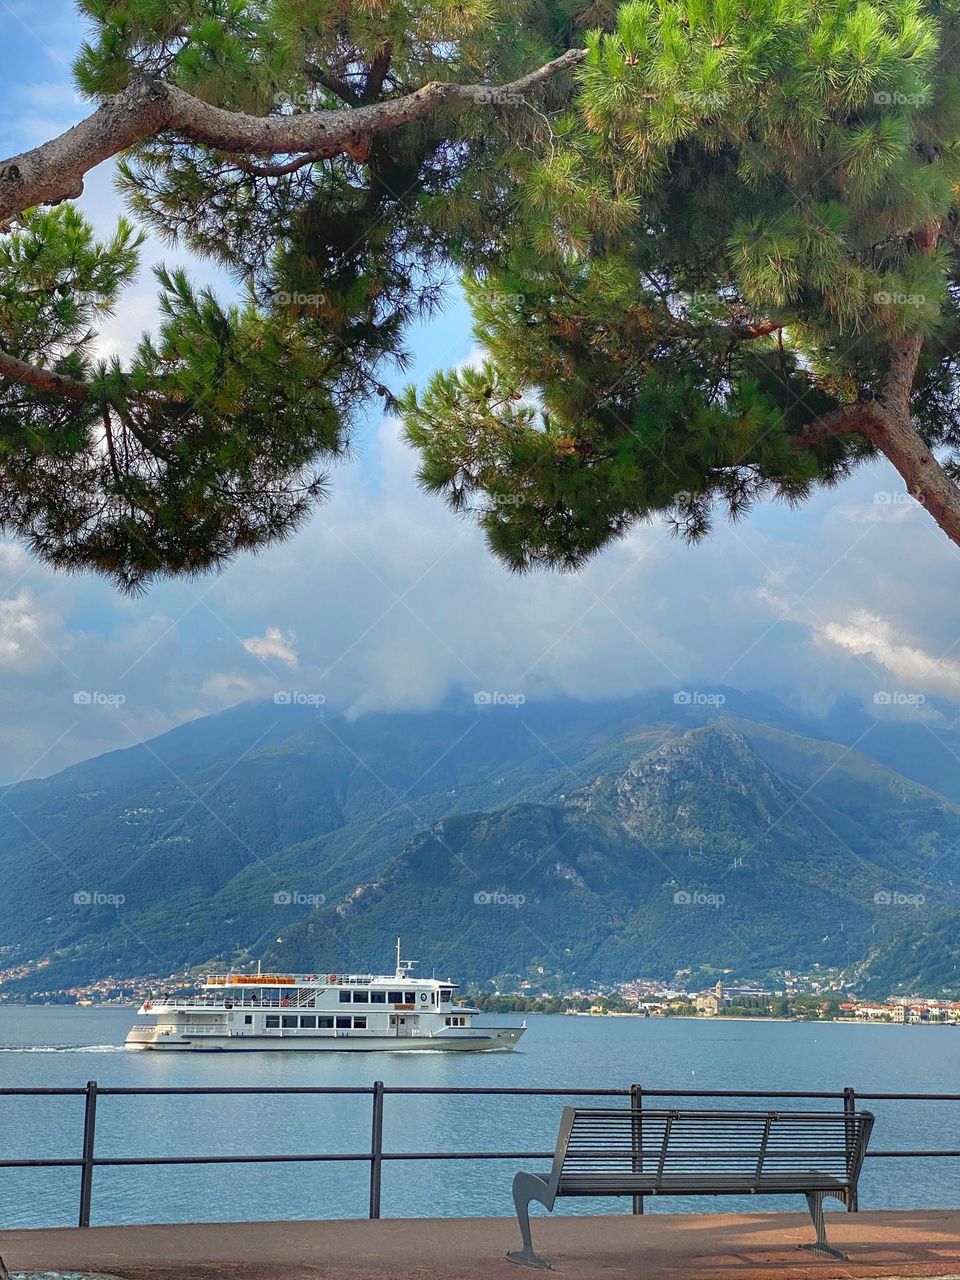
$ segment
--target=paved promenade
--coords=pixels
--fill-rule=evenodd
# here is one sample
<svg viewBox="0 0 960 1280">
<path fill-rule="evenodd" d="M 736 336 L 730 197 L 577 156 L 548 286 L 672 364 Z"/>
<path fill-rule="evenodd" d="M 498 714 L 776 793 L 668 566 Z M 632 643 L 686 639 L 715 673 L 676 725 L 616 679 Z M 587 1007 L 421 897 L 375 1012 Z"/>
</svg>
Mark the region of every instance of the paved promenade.
<svg viewBox="0 0 960 1280">
<path fill-rule="evenodd" d="M 519 1280 L 536 1272 L 507 1263 L 504 1252 L 519 1245 L 515 1221 L 500 1218 L 216 1224 L 15 1231 L 0 1232 L 0 1254 L 11 1272 L 35 1270 L 87 1270 L 134 1280 L 427 1280 Z M 560 1276 L 576 1280 L 808 1280 L 853 1280 L 860 1278 L 948 1277 L 960 1280 L 960 1211 L 829 1213 L 827 1230 L 832 1243 L 850 1256 L 844 1264 L 796 1250 L 796 1244 L 812 1239 L 810 1219 L 802 1214 L 666 1215 L 538 1218 L 534 1225 L 535 1245 Z"/>
</svg>

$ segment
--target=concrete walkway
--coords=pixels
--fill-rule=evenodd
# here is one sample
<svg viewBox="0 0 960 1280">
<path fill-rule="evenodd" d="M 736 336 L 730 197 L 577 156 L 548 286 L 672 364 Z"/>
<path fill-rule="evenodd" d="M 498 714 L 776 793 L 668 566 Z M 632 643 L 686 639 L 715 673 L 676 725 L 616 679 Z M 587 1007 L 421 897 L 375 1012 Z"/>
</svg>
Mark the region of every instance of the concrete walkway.
<svg viewBox="0 0 960 1280">
<path fill-rule="evenodd" d="M 0 1253 L 10 1271 L 76 1270 L 107 1273 L 129 1280 L 373 1280 L 520 1280 L 538 1273 L 508 1263 L 503 1255 L 520 1244 L 513 1219 L 413 1219 L 409 1220 L 284 1222 L 0 1231 Z M 809 1217 L 800 1214 L 666 1215 L 538 1218 L 534 1225 L 535 1245 L 560 1276 L 575 1280 L 808 1280 L 851 1280 L 858 1277 L 948 1277 L 960 1280 L 960 1211 L 828 1213 L 830 1242 L 849 1255 L 849 1263 L 834 1262 L 796 1249 L 797 1244 L 813 1238 Z"/>
</svg>

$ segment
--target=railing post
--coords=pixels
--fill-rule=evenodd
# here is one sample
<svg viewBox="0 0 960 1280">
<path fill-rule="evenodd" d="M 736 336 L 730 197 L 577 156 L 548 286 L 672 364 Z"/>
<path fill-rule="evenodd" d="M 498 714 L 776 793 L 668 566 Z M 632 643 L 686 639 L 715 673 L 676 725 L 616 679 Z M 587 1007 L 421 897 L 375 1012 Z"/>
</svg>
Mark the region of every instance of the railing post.
<svg viewBox="0 0 960 1280">
<path fill-rule="evenodd" d="M 844 1113 L 847 1120 L 845 1127 L 845 1145 L 847 1164 L 849 1168 L 855 1131 L 853 1117 L 856 1111 L 856 1096 L 854 1087 L 845 1087 L 843 1091 L 843 1099 Z M 846 1206 L 848 1213 L 858 1212 L 858 1193 L 855 1188 Z"/>
<path fill-rule="evenodd" d="M 369 1219 L 380 1219 L 381 1194 L 384 1083 L 381 1081 L 375 1081 L 373 1089 L 372 1130 L 371 1145 L 370 1176 Z"/>
<path fill-rule="evenodd" d="M 97 1081 L 89 1081 L 86 1086 L 84 1116 L 83 1141 L 79 1213 L 78 1224 L 80 1228 L 90 1227 L 91 1207 L 97 1100 Z"/>
<path fill-rule="evenodd" d="M 635 1114 L 631 1128 L 631 1138 L 633 1154 L 632 1168 L 634 1173 L 643 1174 L 643 1154 L 642 1115 Z M 638 1113 L 642 1112 L 642 1085 L 633 1083 L 630 1088 L 630 1105 L 633 1112 Z M 632 1198 L 632 1211 L 635 1216 L 644 1213 L 644 1196 L 636 1193 Z"/>
</svg>

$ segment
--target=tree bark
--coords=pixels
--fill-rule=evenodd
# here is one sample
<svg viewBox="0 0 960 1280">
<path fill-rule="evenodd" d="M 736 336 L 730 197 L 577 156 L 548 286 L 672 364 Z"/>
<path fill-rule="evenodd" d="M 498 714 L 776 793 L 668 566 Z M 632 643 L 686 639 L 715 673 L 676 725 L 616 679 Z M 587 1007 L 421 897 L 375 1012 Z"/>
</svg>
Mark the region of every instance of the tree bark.
<svg viewBox="0 0 960 1280">
<path fill-rule="evenodd" d="M 0 378 L 7 379 L 36 390 L 58 395 L 81 403 L 89 399 L 89 390 L 85 384 L 67 375 L 62 375 L 48 369 L 32 365 L 4 352 L 0 351 Z"/>
<path fill-rule="evenodd" d="M 884 413 L 879 428 L 865 433 L 892 464 L 904 480 L 911 495 L 925 508 L 942 530 L 956 545 L 960 546 L 960 489 L 939 463 L 929 447 L 916 430 L 908 415 L 897 415 Z"/>
<path fill-rule="evenodd" d="M 911 496 L 922 505 L 951 541 L 960 547 L 960 488 L 946 472 L 913 423 L 910 409 L 912 391 L 923 340 L 919 335 L 911 335 L 891 347 L 889 368 L 877 400 L 838 408 L 805 427 L 794 439 L 800 448 L 815 448 L 834 436 L 855 432 L 870 440 L 895 468 L 904 481 Z"/>
<path fill-rule="evenodd" d="M 864 432 L 893 465 L 904 480 L 911 495 L 923 505 L 939 526 L 955 544 L 960 545 L 960 489 L 942 467 L 913 424 L 911 416 L 911 396 L 923 340 L 919 335 L 911 335 L 891 348 L 889 367 L 875 417 Z"/>
<path fill-rule="evenodd" d="M 895 468 L 905 482 L 909 492 L 927 511 L 953 544 L 960 546 L 960 488 L 943 468 L 913 422 L 911 410 L 913 389 L 923 343 L 922 335 L 913 332 L 890 344 L 888 369 L 877 398 L 863 405 L 842 407 L 802 431 L 796 440 L 801 446 L 814 447 L 830 435 L 845 431 L 857 431 L 870 440 Z M 934 253 L 942 230 L 935 222 L 918 229 L 913 238 L 921 254 Z"/>
<path fill-rule="evenodd" d="M 793 438 L 795 444 L 801 448 L 815 448 L 840 435 L 856 433 L 867 435 L 876 412 L 873 402 L 843 406 L 829 412 L 805 426 Z"/>
<path fill-rule="evenodd" d="M 496 107 L 522 105 L 524 94 L 538 90 L 559 73 L 575 69 L 585 58 L 585 50 L 572 50 L 513 82 L 501 85 L 430 83 L 407 95 L 364 106 L 286 116 L 256 117 L 215 107 L 166 82 L 150 77 L 140 77 L 67 132 L 36 148 L 0 162 L 0 227 L 31 205 L 58 203 L 82 195 L 84 177 L 93 167 L 139 143 L 165 132 L 180 140 L 246 156 L 284 156 L 307 155 L 320 160 L 343 154 L 363 154 L 375 135 L 433 115 L 446 105 L 467 104 Z"/>
</svg>

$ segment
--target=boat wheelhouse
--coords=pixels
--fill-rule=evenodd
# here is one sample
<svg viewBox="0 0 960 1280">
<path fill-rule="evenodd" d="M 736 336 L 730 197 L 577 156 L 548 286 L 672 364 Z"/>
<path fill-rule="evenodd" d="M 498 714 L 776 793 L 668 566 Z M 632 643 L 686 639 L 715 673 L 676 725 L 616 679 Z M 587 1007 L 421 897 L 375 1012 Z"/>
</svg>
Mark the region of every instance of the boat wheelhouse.
<svg viewBox="0 0 960 1280">
<path fill-rule="evenodd" d="M 337 973 L 303 974 L 226 974 L 210 976 L 196 996 L 167 993 L 144 1002 L 139 1013 L 152 1021 L 135 1024 L 126 1037 L 127 1048 L 181 1051 L 334 1050 L 416 1050 L 471 1051 L 514 1048 L 527 1026 L 479 1026 L 474 1021 L 480 1010 L 457 1002 L 457 983 L 413 977 L 414 961 L 402 961 L 398 939 L 396 972 L 391 976 Z"/>
</svg>

